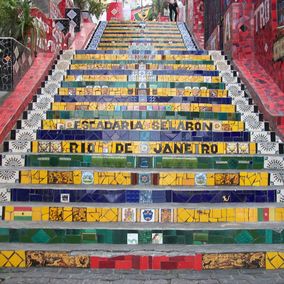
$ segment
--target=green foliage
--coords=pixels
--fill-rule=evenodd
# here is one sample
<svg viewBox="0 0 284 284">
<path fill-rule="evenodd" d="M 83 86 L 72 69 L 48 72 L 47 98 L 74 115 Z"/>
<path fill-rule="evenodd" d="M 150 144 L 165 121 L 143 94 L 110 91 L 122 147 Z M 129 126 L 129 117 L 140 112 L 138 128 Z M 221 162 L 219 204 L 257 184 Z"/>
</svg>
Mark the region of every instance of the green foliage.
<svg viewBox="0 0 284 284">
<path fill-rule="evenodd" d="M 91 12 L 89 13 L 94 15 L 98 18 L 104 10 L 105 9 L 105 5 L 99 2 L 101 1 L 97 0 L 75 0 L 74 2 L 75 6 L 76 6 L 82 10 L 80 11 L 87 11 Z"/>
<path fill-rule="evenodd" d="M 30 14 L 31 4 L 31 0 L 0 0 L 0 36 L 5 37 L 12 37 L 26 45 L 29 36 L 31 40 L 30 45 L 33 49 L 35 46 L 35 40 L 37 33 L 37 29 L 35 24 L 34 19 Z"/>
</svg>

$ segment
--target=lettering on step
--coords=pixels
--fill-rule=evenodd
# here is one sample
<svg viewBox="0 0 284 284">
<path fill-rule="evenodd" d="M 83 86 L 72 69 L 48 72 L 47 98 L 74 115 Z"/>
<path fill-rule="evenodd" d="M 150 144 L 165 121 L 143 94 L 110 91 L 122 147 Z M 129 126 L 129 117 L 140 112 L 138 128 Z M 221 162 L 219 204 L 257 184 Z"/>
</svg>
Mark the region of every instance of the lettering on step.
<svg viewBox="0 0 284 284">
<path fill-rule="evenodd" d="M 65 126 L 66 130 L 72 128 L 76 129 L 93 130 L 156 130 L 183 131 L 181 130 L 188 131 L 213 131 L 213 122 L 197 121 L 180 121 L 162 120 L 142 121 L 136 120 L 138 121 L 128 120 L 113 121 L 91 120 L 76 120 L 71 125 L 68 121 Z"/>
<path fill-rule="evenodd" d="M 254 13 L 255 25 L 255 29 L 256 33 L 261 29 L 265 27 L 270 20 L 270 0 L 264 0 L 256 9 Z"/>
<path fill-rule="evenodd" d="M 151 149 L 148 153 L 159 154 L 195 154 L 193 153 L 202 154 L 217 154 L 219 149 L 218 148 L 218 144 L 204 143 L 197 144 L 191 143 L 156 143 L 151 145 L 149 149 Z M 74 142 L 70 142 L 70 153 L 79 153 L 79 148 L 81 153 L 97 153 L 96 147 L 96 143 Z M 114 143 L 114 154 L 129 154 L 138 153 L 134 150 L 135 146 L 131 143 L 123 143 L 117 142 L 119 143 Z M 106 152 L 109 152 L 108 148 Z"/>
</svg>

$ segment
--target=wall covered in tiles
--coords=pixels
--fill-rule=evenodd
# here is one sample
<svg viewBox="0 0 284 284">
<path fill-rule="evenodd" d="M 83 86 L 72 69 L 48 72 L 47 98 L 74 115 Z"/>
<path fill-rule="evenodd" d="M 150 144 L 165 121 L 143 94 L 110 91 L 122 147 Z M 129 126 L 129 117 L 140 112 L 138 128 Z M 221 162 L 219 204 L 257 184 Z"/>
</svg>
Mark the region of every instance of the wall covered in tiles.
<svg viewBox="0 0 284 284">
<path fill-rule="evenodd" d="M 190 29 L 193 33 L 197 41 L 201 48 L 205 47 L 204 46 L 204 0 L 186 0 L 187 13 L 186 18 L 187 25 L 188 25 Z"/>
<path fill-rule="evenodd" d="M 223 269 L 254 269 L 258 268 L 263 269 L 279 269 L 284 268 L 284 253 L 280 252 L 265 252 L 214 254 L 196 254 L 176 256 L 171 256 L 163 255 L 159 256 L 139 255 L 128 255 L 108 256 L 106 257 L 94 255 L 73 255 L 69 252 L 63 251 L 40 251 L 9 250 L 0 252 L 0 267 L 11 268 L 40 267 L 84 268 L 105 269 L 125 269 L 148 270 L 163 269 L 167 270 L 172 269 L 200 270 Z"/>
<path fill-rule="evenodd" d="M 1 63 L 0 64 L 1 68 L 0 73 L 0 90 L 5 91 L 12 90 L 16 86 L 27 71 L 30 67 L 33 61 L 33 57 L 30 50 L 12 38 L 0 38 L 0 47 L 1 51 L 0 56 Z"/>
<path fill-rule="evenodd" d="M 32 8 L 31 13 L 31 15 L 35 17 L 35 21 L 38 28 L 40 32 L 39 31 L 40 36 L 38 36 L 37 43 L 37 48 L 39 51 L 43 51 L 54 52 L 62 49 L 66 49 L 68 45 L 67 39 L 62 31 L 61 31 L 59 26 L 55 23 L 53 19 L 49 18 L 37 8 Z"/>
<path fill-rule="evenodd" d="M 284 55 L 284 34 L 283 29 L 278 30 L 278 27 L 283 26 L 284 5 L 282 0 L 268 0 L 246 1 L 239 0 L 235 1 L 224 1 L 216 0 L 215 2 L 209 1 L 204 2 L 205 6 L 204 13 L 206 21 L 204 19 L 205 29 L 205 47 L 209 49 L 219 49 L 223 47 L 226 54 L 235 59 L 253 58 L 254 56 L 264 69 L 273 79 L 283 92 L 284 89 L 284 65 L 283 61 Z M 193 15 L 189 11 L 189 17 L 193 18 L 198 13 L 194 11 Z"/>
<path fill-rule="evenodd" d="M 255 26 L 254 30 L 255 42 L 255 54 L 258 61 L 263 66 L 267 73 L 272 75 L 272 77 L 284 92 L 284 44 L 280 44 L 278 51 L 273 47 L 278 44 L 283 41 L 283 37 L 277 29 L 279 25 L 279 27 L 284 24 L 283 17 L 284 2 L 280 0 L 255 0 L 254 14 L 254 18 Z"/>
</svg>

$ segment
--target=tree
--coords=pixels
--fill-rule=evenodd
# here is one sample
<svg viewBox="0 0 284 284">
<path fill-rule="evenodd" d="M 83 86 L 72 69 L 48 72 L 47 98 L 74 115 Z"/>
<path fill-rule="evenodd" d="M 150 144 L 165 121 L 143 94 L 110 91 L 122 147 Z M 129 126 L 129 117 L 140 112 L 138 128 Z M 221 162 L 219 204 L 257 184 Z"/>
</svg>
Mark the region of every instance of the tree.
<svg viewBox="0 0 284 284">
<path fill-rule="evenodd" d="M 89 13 L 94 15 L 98 18 L 101 14 L 105 8 L 105 5 L 100 2 L 101 1 L 95 0 L 75 0 L 74 2 L 75 6 L 77 6 L 82 11 L 89 11 Z"/>
</svg>

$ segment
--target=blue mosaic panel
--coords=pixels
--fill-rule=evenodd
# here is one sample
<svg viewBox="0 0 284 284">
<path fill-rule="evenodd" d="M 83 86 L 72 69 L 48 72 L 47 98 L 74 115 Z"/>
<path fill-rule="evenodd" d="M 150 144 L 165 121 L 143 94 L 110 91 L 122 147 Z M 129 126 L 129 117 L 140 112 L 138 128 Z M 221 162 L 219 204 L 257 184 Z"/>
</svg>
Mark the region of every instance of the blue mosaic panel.
<svg viewBox="0 0 284 284">
<path fill-rule="evenodd" d="M 143 191 L 133 190 L 87 190 L 83 189 L 79 190 L 65 190 L 43 189 L 19 189 L 11 188 L 11 201 L 18 202 L 66 202 L 65 198 L 68 194 L 68 202 L 85 202 L 90 203 L 94 202 L 103 203 L 164 203 L 168 202 L 183 203 L 224 203 L 247 202 L 254 202 L 258 203 L 267 202 L 276 202 L 276 190 L 260 190 L 216 191 L 180 191 L 162 190 L 156 191 L 147 190 Z"/>
<path fill-rule="evenodd" d="M 107 25 L 107 22 L 100 22 L 100 23 L 95 32 L 89 44 L 88 45 L 87 50 L 96 50 L 102 36 Z"/>
</svg>

